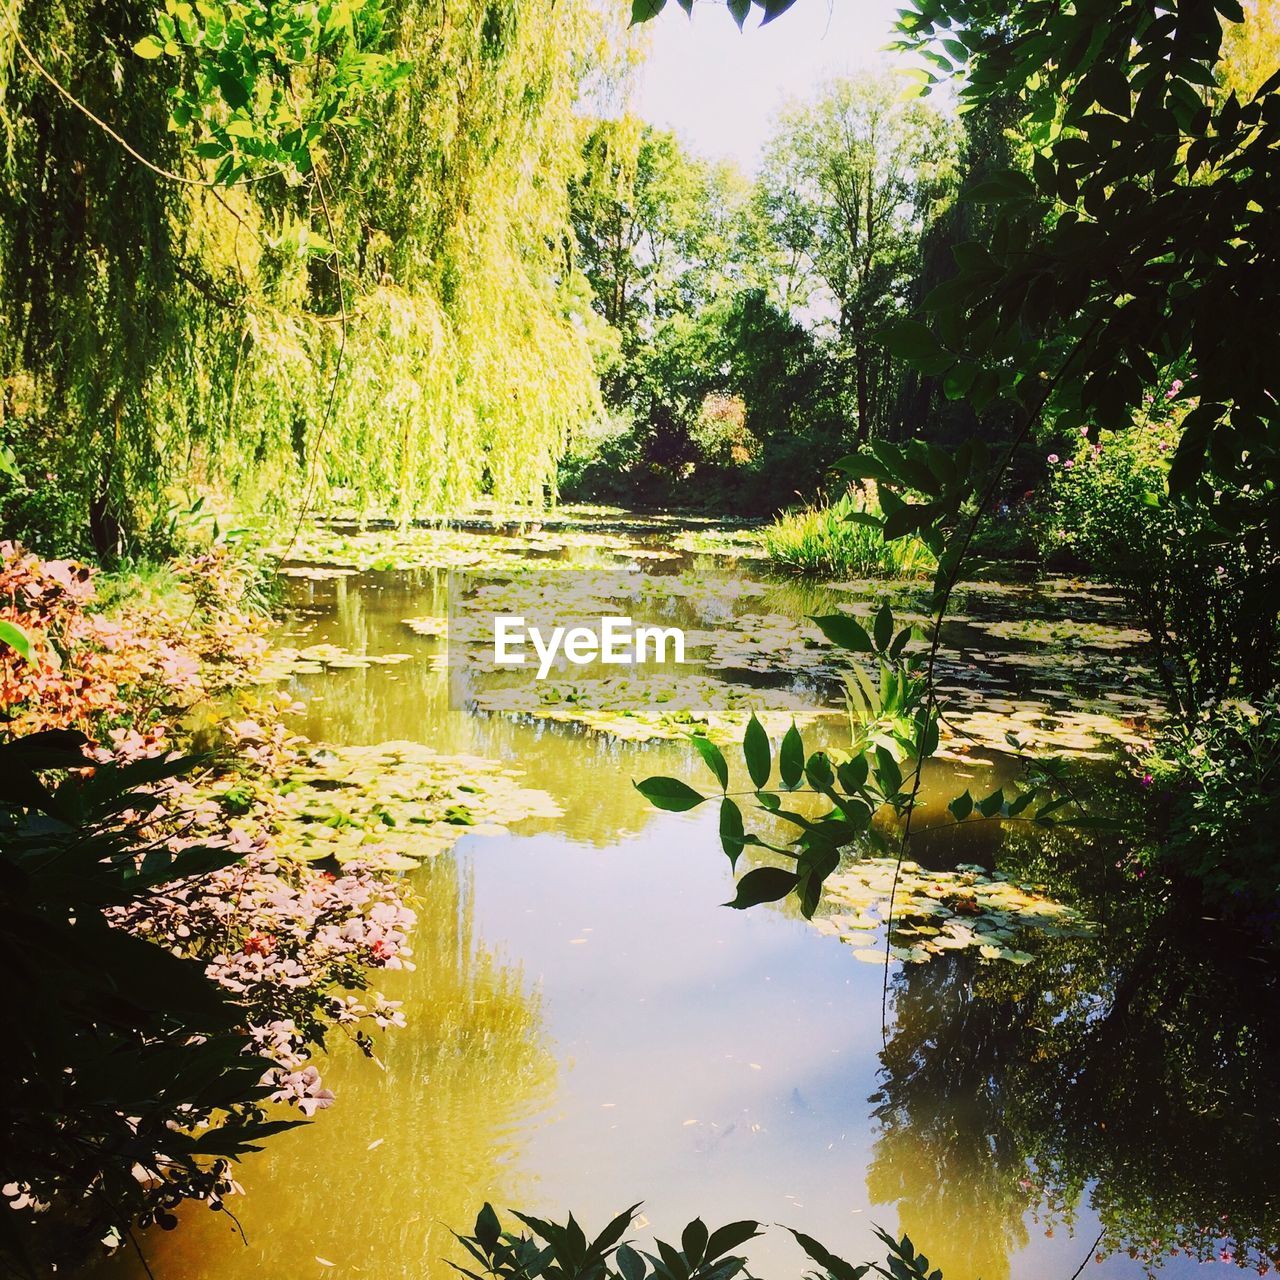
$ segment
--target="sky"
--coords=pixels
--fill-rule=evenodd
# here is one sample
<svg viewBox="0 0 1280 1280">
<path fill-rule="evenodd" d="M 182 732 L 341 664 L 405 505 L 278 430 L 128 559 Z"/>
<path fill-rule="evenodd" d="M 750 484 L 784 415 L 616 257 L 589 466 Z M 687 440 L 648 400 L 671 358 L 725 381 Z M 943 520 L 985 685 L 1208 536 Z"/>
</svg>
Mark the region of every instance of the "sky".
<svg viewBox="0 0 1280 1280">
<path fill-rule="evenodd" d="M 707 159 L 733 158 L 747 174 L 754 171 L 779 109 L 788 99 L 807 96 L 827 78 L 886 62 L 883 46 L 892 38 L 891 26 L 901 0 L 800 0 L 767 27 L 759 28 L 756 7 L 741 35 L 721 0 L 696 0 L 692 19 L 671 2 L 652 24 L 652 51 L 640 71 L 635 109 L 642 118 L 658 126 L 675 129 L 686 143 Z"/>
</svg>

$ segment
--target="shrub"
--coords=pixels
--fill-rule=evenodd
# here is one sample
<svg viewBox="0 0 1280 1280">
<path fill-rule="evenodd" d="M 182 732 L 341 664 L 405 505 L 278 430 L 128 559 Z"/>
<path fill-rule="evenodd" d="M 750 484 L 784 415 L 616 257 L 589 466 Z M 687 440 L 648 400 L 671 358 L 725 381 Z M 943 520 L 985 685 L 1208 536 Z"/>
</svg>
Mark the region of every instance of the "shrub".
<svg viewBox="0 0 1280 1280">
<path fill-rule="evenodd" d="M 874 505 L 859 497 L 847 495 L 830 505 L 810 506 L 799 512 L 785 514 L 764 531 L 764 546 L 769 559 L 778 567 L 803 573 L 863 577 L 912 577 L 930 572 L 936 563 L 932 554 L 918 538 L 909 536 L 885 542 L 878 527 L 858 520 L 861 514 L 877 514 Z"/>
<path fill-rule="evenodd" d="M 1280 907 L 1280 851 L 1275 834 L 1280 823 L 1280 690 L 1256 702 L 1230 701 L 1206 707 L 1194 725 L 1171 730 L 1147 759 L 1144 782 L 1158 790 L 1168 806 L 1166 834 L 1156 849 L 1156 858 L 1177 877 L 1197 882 L 1209 903 L 1235 915 L 1250 916 L 1274 929 Z"/>
<path fill-rule="evenodd" d="M 119 619 L 102 614 L 95 570 L 71 561 L 41 561 L 6 542 L 0 545 L 0 675 L 6 721 L 0 743 L 0 954 L 13 981 L 11 1049 L 0 1064 L 0 1146 L 13 1229 L 0 1246 L 0 1267 L 32 1274 L 31 1261 L 78 1263 L 99 1241 L 118 1245 L 134 1222 L 172 1225 L 175 1205 L 193 1197 L 218 1208 L 235 1186 L 229 1161 L 290 1121 L 266 1118 L 265 1103 L 281 1102 L 308 1118 L 332 1100 L 310 1058 L 334 1030 L 371 1049 L 369 1027 L 401 1024 L 397 1006 L 365 991 L 368 970 L 405 967 L 405 934 L 414 921 L 400 885 L 367 869 L 345 864 L 334 873 L 289 857 L 273 835 L 271 806 L 219 803 L 220 767 L 238 780 L 279 777 L 294 758 L 276 698 L 241 696 L 232 704 L 245 718 L 222 723 L 227 760 L 174 756 L 174 726 L 185 708 L 229 690 L 261 661 L 265 621 L 245 612 L 257 589 L 255 572 L 221 548 L 134 587 Z"/>
<path fill-rule="evenodd" d="M 1215 510 L 1229 505 L 1237 522 L 1249 525 L 1248 515 L 1267 495 L 1224 487 L 1174 499 L 1168 495 L 1167 474 L 1181 435 L 1180 415 L 1176 414 L 1114 433 L 1082 427 L 1072 453 L 1050 453 L 1047 522 L 1040 537 L 1047 556 L 1066 553 L 1123 590 L 1155 645 L 1159 670 L 1172 709 L 1191 725 L 1207 698 L 1260 696 L 1277 683 L 1280 627 L 1280 560 L 1273 531 L 1259 518 L 1247 536 L 1227 536 L 1215 521 Z"/>
</svg>

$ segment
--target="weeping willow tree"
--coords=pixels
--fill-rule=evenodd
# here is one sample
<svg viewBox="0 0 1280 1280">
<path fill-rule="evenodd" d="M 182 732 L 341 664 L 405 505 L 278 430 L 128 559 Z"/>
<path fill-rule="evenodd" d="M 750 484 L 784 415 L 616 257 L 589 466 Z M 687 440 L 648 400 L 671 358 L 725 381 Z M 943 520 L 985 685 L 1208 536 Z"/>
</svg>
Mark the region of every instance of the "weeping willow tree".
<svg viewBox="0 0 1280 1280">
<path fill-rule="evenodd" d="M 27 522 L 55 527 L 74 515 L 102 544 L 116 540 L 118 516 L 145 475 L 156 474 L 160 460 L 148 406 L 159 386 L 181 379 L 181 334 L 191 320 L 175 230 L 176 188 L 114 146 L 46 80 L 17 60 L 16 33 L 19 22 L 50 73 L 73 84 L 88 109 L 115 119 L 117 127 L 163 166 L 181 163 L 176 139 L 166 134 L 163 79 L 152 66 L 128 67 L 129 93 L 121 93 L 131 41 L 144 33 L 137 7 L 120 0 L 38 0 L 31 4 L 0 0 L 0 353 L 5 431 L 26 476 Z"/>
<path fill-rule="evenodd" d="M 311 149 L 311 181 L 274 173 L 216 185 L 173 181 L 139 164 L 81 112 L 35 63 L 160 168 L 200 177 L 209 145 L 171 116 L 175 83 L 191 75 L 174 59 L 138 57 L 155 17 L 119 0 L 0 0 L 7 7 L 0 28 L 0 298 L 5 318 L 0 344 L 4 437 L 17 456 L 22 479 L 10 479 L 4 520 L 64 542 L 73 527 L 104 553 L 128 544 L 177 491 L 207 485 L 259 510 L 282 512 L 342 495 L 405 519 L 489 493 L 502 501 L 543 501 L 570 431 L 596 411 L 598 393 L 569 252 L 568 186 L 581 157 L 574 103 L 582 79 L 612 55 L 619 19 L 602 17 L 586 0 L 395 0 L 380 12 L 382 51 L 403 73 L 330 127 Z"/>
</svg>

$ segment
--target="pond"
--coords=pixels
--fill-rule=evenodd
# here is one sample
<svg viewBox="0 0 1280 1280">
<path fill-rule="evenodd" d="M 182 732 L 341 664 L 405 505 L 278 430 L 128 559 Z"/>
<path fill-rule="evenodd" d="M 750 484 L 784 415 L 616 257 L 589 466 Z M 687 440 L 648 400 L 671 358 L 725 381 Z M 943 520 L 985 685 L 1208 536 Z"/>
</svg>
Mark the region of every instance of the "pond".
<svg viewBox="0 0 1280 1280">
<path fill-rule="evenodd" d="M 839 915 L 806 922 L 785 906 L 726 911 L 733 879 L 710 806 L 684 815 L 652 810 L 630 782 L 659 772 L 707 783 L 692 752 L 655 710 L 619 738 L 614 704 L 578 696 L 574 715 L 496 697 L 515 682 L 475 675 L 460 693 L 443 637 L 463 591 L 530 589 L 517 557 L 539 566 L 586 554 L 583 573 L 644 565 L 647 578 L 693 581 L 724 601 L 723 581 L 759 582 L 765 592 L 735 598 L 703 652 L 709 674 L 755 705 L 782 694 L 813 714 L 819 737 L 839 737 L 838 703 L 802 630 L 820 607 L 866 608 L 883 593 L 909 613 L 918 590 L 857 582 L 819 590 L 773 579 L 752 559 L 752 533 L 599 516 L 557 538 L 554 524 L 427 531 L 374 566 L 355 534 L 303 552 L 328 568 L 290 581 L 291 616 L 280 643 L 302 651 L 289 676 L 299 733 L 337 747 L 402 741 L 514 765 L 552 804 L 506 831 L 479 828 L 411 873 L 419 904 L 414 973 L 388 974 L 382 989 L 404 1003 L 409 1027 L 383 1036 L 375 1063 L 336 1045 L 324 1073 L 337 1105 L 243 1164 L 238 1219 L 188 1207 L 179 1230 L 143 1237 L 152 1274 L 191 1280 L 352 1275 L 436 1280 L 481 1202 L 579 1218 L 590 1228 L 642 1200 L 641 1232 L 672 1236 L 696 1213 L 713 1226 L 746 1216 L 798 1227 L 852 1260 L 874 1256 L 873 1226 L 909 1234 L 951 1280 L 1171 1276 L 1264 1269 L 1280 1247 L 1280 1047 L 1273 980 L 1209 920 L 1172 926 L 1129 890 L 1133 872 L 1113 840 L 993 821 L 925 835 L 916 853 L 927 872 L 955 872 L 966 893 L 1023 892 L 1066 911 L 1056 926 L 1010 933 L 1012 962 L 962 944 L 883 969 L 877 923 Z M 1117 599 L 1085 583 L 989 583 L 965 592 L 947 636 L 944 672 L 962 729 L 926 780 L 926 816 L 965 787 L 988 790 L 1018 771 L 1001 747 L 1010 728 L 1033 745 L 1071 753 L 1104 789 L 1119 785 L 1120 754 L 1156 701 Z M 800 1251 L 776 1230 L 750 1250 L 758 1274 L 799 1275 Z M 697 593 L 663 616 L 697 621 Z M 118 1258 L 111 1273 L 142 1275 L 137 1259 Z M 654 607 L 636 591 L 632 613 Z"/>
</svg>

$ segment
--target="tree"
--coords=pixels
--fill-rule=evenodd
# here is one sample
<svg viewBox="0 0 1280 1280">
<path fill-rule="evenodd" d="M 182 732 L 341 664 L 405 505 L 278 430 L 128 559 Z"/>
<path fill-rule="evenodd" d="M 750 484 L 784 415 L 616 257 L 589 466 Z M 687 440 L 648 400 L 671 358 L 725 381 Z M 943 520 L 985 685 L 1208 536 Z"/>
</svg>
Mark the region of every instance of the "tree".
<svg viewBox="0 0 1280 1280">
<path fill-rule="evenodd" d="M 760 182 L 759 202 L 777 247 L 806 268 L 810 279 L 809 307 L 829 305 L 838 341 L 851 363 L 858 411 L 858 438 L 865 442 L 885 423 L 889 366 L 874 336 L 885 323 L 903 312 L 923 232 L 949 195 L 955 169 L 956 129 L 938 112 L 920 101 L 903 101 L 900 83 L 887 73 L 830 82 L 813 102 L 789 108 L 768 148 Z"/>
<path fill-rule="evenodd" d="M 595 121 L 583 142 L 583 169 L 571 186 L 571 206 L 576 237 L 577 263 L 593 287 L 598 312 L 621 334 L 623 349 L 629 352 L 663 320 L 680 313 L 696 311 L 723 293 L 754 281 L 750 236 L 750 187 L 733 165 L 708 163 L 686 152 L 673 132 L 656 129 L 626 115 L 620 119 Z"/>
<path fill-rule="evenodd" d="M 14 451 L 17 474 L 0 476 L 0 520 L 52 552 L 163 553 L 148 531 L 167 526 L 168 505 L 198 485 L 277 519 L 341 486 L 372 506 L 405 518 L 492 491 L 502 501 L 541 501 L 570 430 L 598 408 L 598 381 L 567 284 L 568 180 L 579 164 L 577 86 L 612 49 L 608 18 L 582 0 L 544 9 L 525 0 L 316 4 L 123 6 L 113 0 L 35 0 L 0 12 L 0 389 L 0 444 Z"/>
<path fill-rule="evenodd" d="M 945 376 L 925 373 L 899 362 L 894 380 L 896 393 L 883 432 L 890 439 L 903 440 L 920 435 L 950 448 L 975 435 L 989 442 L 1008 439 L 1016 424 L 1007 404 L 990 405 L 979 414 L 967 401 L 950 398 Z M 927 295 L 956 273 L 955 246 L 987 240 L 997 218 L 992 206 L 961 199 L 948 201 L 922 234 L 908 289 L 907 312 L 917 312 Z M 1016 101 L 993 102 L 982 112 L 970 112 L 960 117 L 957 191 L 964 191 L 996 173 L 1017 167 L 1025 147 L 1016 131 L 1018 113 Z"/>
</svg>

